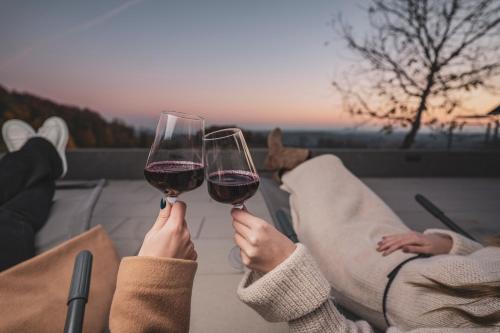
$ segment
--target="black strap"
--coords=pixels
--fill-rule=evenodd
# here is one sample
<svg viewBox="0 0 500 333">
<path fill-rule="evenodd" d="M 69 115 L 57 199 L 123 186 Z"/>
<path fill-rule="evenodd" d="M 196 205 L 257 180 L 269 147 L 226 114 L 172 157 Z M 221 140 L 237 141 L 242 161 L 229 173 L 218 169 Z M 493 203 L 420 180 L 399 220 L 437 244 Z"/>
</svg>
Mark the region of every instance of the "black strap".
<svg viewBox="0 0 500 333">
<path fill-rule="evenodd" d="M 383 301 L 382 306 L 384 318 L 388 327 L 390 326 L 390 324 L 387 317 L 387 298 L 390 287 L 398 273 L 405 264 L 416 259 L 422 258 L 426 258 L 430 257 L 430 255 L 424 254 L 419 254 L 419 255 L 412 257 L 409 258 L 402 262 L 393 269 L 387 276 L 388 280 L 384 290 L 383 297 Z"/>
</svg>

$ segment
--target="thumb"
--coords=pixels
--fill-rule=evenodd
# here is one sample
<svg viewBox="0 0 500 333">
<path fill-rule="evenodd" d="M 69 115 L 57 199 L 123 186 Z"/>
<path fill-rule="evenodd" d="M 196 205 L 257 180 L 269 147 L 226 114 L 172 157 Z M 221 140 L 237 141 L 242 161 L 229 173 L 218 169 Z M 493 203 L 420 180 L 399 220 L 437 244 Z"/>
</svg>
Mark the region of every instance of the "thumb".
<svg viewBox="0 0 500 333">
<path fill-rule="evenodd" d="M 153 229 L 160 229 L 165 224 L 169 217 L 172 209 L 172 205 L 165 200 L 163 197 L 161 200 L 160 207 L 161 208 L 159 214 L 152 228 Z M 165 207 L 163 208 L 162 209 L 161 207 Z"/>
<path fill-rule="evenodd" d="M 170 212 L 169 221 L 174 224 L 183 224 L 185 220 L 186 209 L 186 205 L 185 203 L 181 201 L 177 201 L 172 207 Z"/>
</svg>

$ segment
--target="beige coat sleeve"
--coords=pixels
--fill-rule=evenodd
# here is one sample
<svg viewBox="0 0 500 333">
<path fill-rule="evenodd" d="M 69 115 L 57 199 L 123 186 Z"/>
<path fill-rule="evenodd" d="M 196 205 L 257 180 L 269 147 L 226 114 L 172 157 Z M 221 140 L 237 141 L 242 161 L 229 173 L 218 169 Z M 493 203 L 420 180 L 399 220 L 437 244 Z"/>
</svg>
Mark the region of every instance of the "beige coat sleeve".
<svg viewBox="0 0 500 333">
<path fill-rule="evenodd" d="M 127 257 L 122 260 L 117 277 L 117 283 L 110 314 L 110 328 L 113 333 L 175 332 L 189 332 L 191 296 L 193 281 L 197 267 L 197 263 L 193 261 L 173 259 L 146 257 Z"/>
<path fill-rule="evenodd" d="M 288 322 L 291 333 L 374 333 L 374 330 L 367 321 L 351 321 L 344 317 L 336 308 L 330 298 L 330 286 L 328 282 L 323 276 L 311 256 L 303 245 L 299 244 L 292 255 L 270 272 L 264 275 L 253 272 L 249 272 L 245 275 L 238 288 L 238 295 L 241 300 L 252 308 L 267 320 L 275 322 L 282 321 Z M 482 329 L 425 328 L 408 331 L 404 331 L 391 326 L 386 333 L 453 333 L 496 332 L 492 330 Z"/>
</svg>

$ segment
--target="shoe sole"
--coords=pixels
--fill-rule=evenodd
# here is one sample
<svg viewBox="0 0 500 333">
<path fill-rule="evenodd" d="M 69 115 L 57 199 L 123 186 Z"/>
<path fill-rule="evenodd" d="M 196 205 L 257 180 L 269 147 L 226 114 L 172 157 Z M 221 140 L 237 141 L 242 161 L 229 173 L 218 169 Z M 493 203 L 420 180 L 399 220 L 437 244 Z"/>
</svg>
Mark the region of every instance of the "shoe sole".
<svg viewBox="0 0 500 333">
<path fill-rule="evenodd" d="M 36 133 L 32 127 L 23 121 L 15 119 L 11 119 L 4 123 L 2 127 L 2 137 L 5 144 L 9 152 L 13 152 L 14 148 L 11 144 L 10 140 L 6 139 L 7 135 L 7 129 L 10 124 L 16 124 L 21 127 L 22 127 L 32 134 L 32 136 L 36 136 Z"/>
</svg>

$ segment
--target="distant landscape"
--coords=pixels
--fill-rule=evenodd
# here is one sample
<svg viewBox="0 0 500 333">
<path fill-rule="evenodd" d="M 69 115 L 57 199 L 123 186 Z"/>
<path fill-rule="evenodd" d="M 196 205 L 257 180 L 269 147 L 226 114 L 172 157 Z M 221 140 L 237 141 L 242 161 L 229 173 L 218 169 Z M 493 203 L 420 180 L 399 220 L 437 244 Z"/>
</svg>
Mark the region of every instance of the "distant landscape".
<svg viewBox="0 0 500 333">
<path fill-rule="evenodd" d="M 47 99 L 29 94 L 12 91 L 0 86 L 0 127 L 7 119 L 20 119 L 26 121 L 36 129 L 50 116 L 59 116 L 67 122 L 71 136 L 68 145 L 68 149 L 81 148 L 149 148 L 152 142 L 154 134 L 154 129 L 138 129 L 118 119 L 107 120 L 97 111 L 75 106 L 63 105 Z M 384 149 L 397 149 L 405 133 L 396 131 L 390 134 L 383 133 L 377 130 L 355 129 L 347 129 L 317 130 L 284 130 L 283 137 L 284 143 L 291 146 L 314 148 Z M 474 132 L 455 133 L 451 139 L 448 135 L 432 132 L 419 134 L 414 148 L 419 149 L 485 149 L 500 148 L 500 143 L 490 140 L 486 142 L 484 132 Z M 249 146 L 256 148 L 266 147 L 266 140 L 269 130 L 243 130 Z M 235 127 L 231 124 L 207 127 L 206 132 L 226 127 Z M 2 141 L 0 149 L 6 150 Z"/>
<path fill-rule="evenodd" d="M 0 124 L 9 119 L 20 119 L 27 122 L 36 129 L 39 128 L 45 119 L 51 116 L 58 116 L 62 118 L 67 122 L 70 133 L 70 139 L 68 144 L 68 148 L 112 147 L 144 147 L 150 144 L 150 135 L 145 133 L 139 132 L 130 126 L 119 120 L 106 121 L 98 112 L 91 110 L 72 106 L 62 105 L 47 99 L 24 93 L 20 93 L 13 91 L 9 91 L 0 85 Z"/>
</svg>

